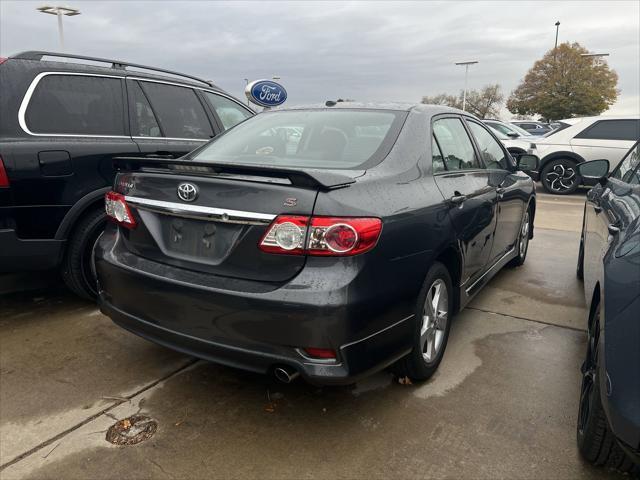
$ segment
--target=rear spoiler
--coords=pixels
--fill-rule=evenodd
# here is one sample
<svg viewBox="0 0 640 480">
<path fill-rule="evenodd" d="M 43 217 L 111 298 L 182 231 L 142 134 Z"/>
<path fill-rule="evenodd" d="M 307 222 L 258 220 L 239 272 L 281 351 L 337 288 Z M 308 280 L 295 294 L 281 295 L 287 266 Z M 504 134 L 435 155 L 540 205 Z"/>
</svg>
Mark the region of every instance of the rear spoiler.
<svg viewBox="0 0 640 480">
<path fill-rule="evenodd" d="M 209 176 L 269 183 L 279 183 L 290 184 L 301 187 L 318 188 L 327 190 L 343 187 L 356 182 L 355 178 L 364 174 L 365 170 L 349 170 L 344 173 L 333 170 L 279 167 L 258 165 L 235 165 L 220 163 L 196 162 L 191 160 L 133 157 L 114 157 L 113 162 L 114 168 L 119 172 L 145 171 L 150 172 L 160 172 L 170 174 L 176 173 L 200 176 Z"/>
</svg>

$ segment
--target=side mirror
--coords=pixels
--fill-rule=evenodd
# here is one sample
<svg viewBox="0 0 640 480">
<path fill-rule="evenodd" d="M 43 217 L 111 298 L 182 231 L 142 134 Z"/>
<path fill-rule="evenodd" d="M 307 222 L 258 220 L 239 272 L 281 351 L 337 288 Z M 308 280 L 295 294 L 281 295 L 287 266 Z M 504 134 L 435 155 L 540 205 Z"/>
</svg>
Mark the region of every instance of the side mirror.
<svg viewBox="0 0 640 480">
<path fill-rule="evenodd" d="M 604 159 L 600 159 L 581 163 L 577 165 L 578 172 L 583 178 L 587 179 L 596 180 L 601 183 L 606 179 L 610 168 L 610 164 L 608 160 Z"/>
<path fill-rule="evenodd" d="M 508 132 L 506 135 L 509 137 L 514 138 L 518 138 L 520 135 L 518 133 L 514 132 Z"/>
<path fill-rule="evenodd" d="M 518 157 L 517 163 L 518 169 L 525 172 L 538 171 L 540 159 L 536 155 L 528 154 L 523 154 Z"/>
</svg>

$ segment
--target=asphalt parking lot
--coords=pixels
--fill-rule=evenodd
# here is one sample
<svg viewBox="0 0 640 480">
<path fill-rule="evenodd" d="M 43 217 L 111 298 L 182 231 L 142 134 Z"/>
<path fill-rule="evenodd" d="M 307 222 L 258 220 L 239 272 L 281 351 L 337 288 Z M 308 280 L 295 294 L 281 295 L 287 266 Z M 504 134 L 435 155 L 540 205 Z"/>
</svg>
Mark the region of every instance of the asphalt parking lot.
<svg viewBox="0 0 640 480">
<path fill-rule="evenodd" d="M 116 327 L 93 306 L 58 288 L 3 295 L 0 300 L 0 470 L 1 479 L 26 478 L 306 478 L 310 477 L 387 478 L 617 478 L 618 474 L 595 468 L 581 461 L 574 441 L 581 364 L 585 345 L 585 310 L 582 287 L 574 275 L 584 196 L 558 197 L 539 194 L 535 236 L 524 267 L 502 271 L 454 322 L 450 342 L 438 373 L 429 383 L 403 386 L 385 371 L 351 387 L 319 389 L 300 381 L 286 386 L 272 379 L 198 361 L 144 341 Z M 135 446 L 114 446 L 105 440 L 106 431 L 118 420 L 137 413 L 148 415 L 159 424 L 154 436 Z"/>
</svg>

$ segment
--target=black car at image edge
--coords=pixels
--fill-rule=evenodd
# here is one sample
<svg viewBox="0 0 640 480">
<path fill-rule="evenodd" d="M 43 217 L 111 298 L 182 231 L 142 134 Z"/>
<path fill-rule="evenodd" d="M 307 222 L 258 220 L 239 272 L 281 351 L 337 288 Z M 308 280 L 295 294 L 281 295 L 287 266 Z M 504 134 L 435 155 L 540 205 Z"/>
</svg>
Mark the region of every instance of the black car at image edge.
<svg viewBox="0 0 640 480">
<path fill-rule="evenodd" d="M 428 379 L 436 370 L 445 351 L 452 318 L 504 266 L 524 263 L 535 216 L 535 189 L 532 179 L 520 170 L 504 147 L 479 120 L 458 110 L 438 106 L 368 105 L 329 102 L 327 106 L 281 109 L 265 112 L 249 119 L 180 160 L 122 158 L 117 161 L 119 171 L 112 192 L 107 193 L 106 208 L 112 221 L 96 245 L 95 256 L 101 310 L 119 325 L 154 342 L 214 362 L 276 376 L 287 383 L 298 375 L 315 384 L 344 384 L 392 364 L 397 372 L 416 380 Z M 537 157 L 524 155 L 518 161 L 529 170 L 537 168 Z"/>
<path fill-rule="evenodd" d="M 640 147 L 637 142 L 609 175 L 609 160 L 595 160 L 578 165 L 580 175 L 597 183 L 587 194 L 576 274 L 584 281 L 585 300 L 589 308 L 587 349 L 582 369 L 582 381 L 577 431 L 578 446 L 583 456 L 592 463 L 629 471 L 640 474 Z"/>
<path fill-rule="evenodd" d="M 91 251 L 106 222 L 103 197 L 112 184 L 115 173 L 112 163 L 114 157 L 125 155 L 168 158 L 180 157 L 237 123 L 255 113 L 209 82 L 181 73 L 114 60 L 48 52 L 26 52 L 0 60 L 0 222 L 0 273 L 60 268 L 64 280 L 73 291 L 86 298 L 95 298 L 95 280 L 91 271 Z M 149 74 L 154 71 L 165 75 Z"/>
</svg>

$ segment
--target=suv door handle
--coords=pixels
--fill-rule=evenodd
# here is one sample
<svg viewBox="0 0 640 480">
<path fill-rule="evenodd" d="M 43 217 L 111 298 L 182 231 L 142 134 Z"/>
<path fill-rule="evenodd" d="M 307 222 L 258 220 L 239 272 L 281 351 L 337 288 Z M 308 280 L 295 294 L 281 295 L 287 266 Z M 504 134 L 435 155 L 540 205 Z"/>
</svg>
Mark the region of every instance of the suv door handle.
<svg viewBox="0 0 640 480">
<path fill-rule="evenodd" d="M 454 196 L 450 198 L 450 202 L 455 205 L 462 205 L 467 198 L 466 195 L 461 194 L 458 192 L 454 192 Z"/>
</svg>

